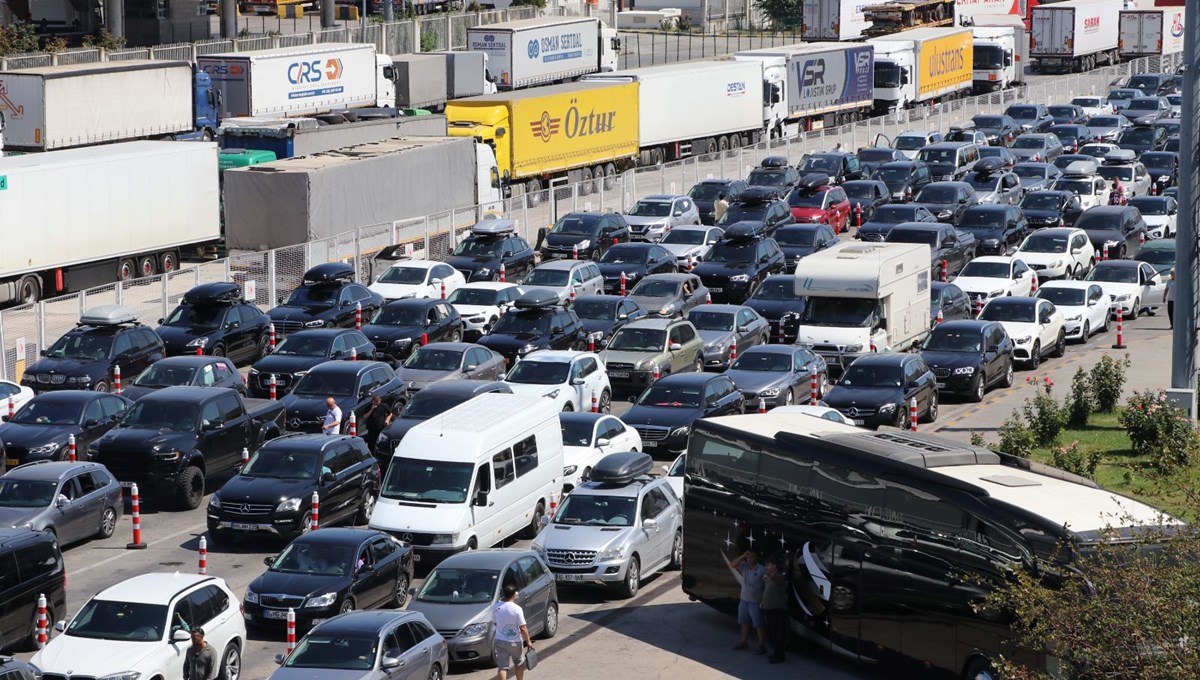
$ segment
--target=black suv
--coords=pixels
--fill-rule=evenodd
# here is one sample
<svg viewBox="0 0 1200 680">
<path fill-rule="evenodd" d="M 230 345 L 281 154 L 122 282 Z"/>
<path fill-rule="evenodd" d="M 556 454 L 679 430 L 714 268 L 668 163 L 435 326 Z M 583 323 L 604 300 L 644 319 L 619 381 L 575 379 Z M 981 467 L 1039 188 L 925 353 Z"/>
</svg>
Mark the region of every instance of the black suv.
<svg viewBox="0 0 1200 680">
<path fill-rule="evenodd" d="M 980 205 L 973 206 L 963 213 L 958 222 L 958 229 L 974 235 L 976 242 L 975 255 L 995 255 L 1004 256 L 1017 249 L 1028 234 L 1029 226 L 1021 208 L 1011 205 Z"/>
<path fill-rule="evenodd" d="M 271 376 L 275 377 L 277 396 L 283 396 L 305 374 L 312 368 L 328 360 L 344 359 L 372 360 L 376 354 L 374 346 L 361 331 L 350 329 L 308 329 L 289 335 L 268 355 L 258 361 L 250 367 L 247 380 L 249 392 L 253 397 L 269 397 Z"/>
<path fill-rule="evenodd" d="M 363 326 L 362 331 L 374 346 L 377 357 L 385 361 L 400 362 L 412 356 L 423 343 L 440 342 L 459 342 L 463 336 L 463 321 L 457 309 L 445 300 L 420 298 L 398 300 L 387 303 L 370 320 L 368 325 Z"/>
<path fill-rule="evenodd" d="M 50 532 L 33 531 L 28 529 L 0 528 L 0 574 L 4 574 L 4 586 L 0 593 L 0 647 L 5 651 L 20 647 L 28 650 L 37 649 L 36 637 L 37 602 L 40 595 L 46 595 L 48 620 L 52 624 L 58 617 L 67 618 L 65 595 L 66 579 L 64 561 L 55 535 Z M 6 671 L 3 677 L 7 680 L 9 676 Z"/>
<path fill-rule="evenodd" d="M 939 392 L 961 395 L 973 402 L 981 402 L 988 388 L 992 386 L 1011 387 L 1013 383 L 1014 365 L 1012 353 L 1013 344 L 1002 324 L 997 321 L 970 320 L 946 321 L 934 327 L 921 345 L 920 355 L 933 372 Z"/>
<path fill-rule="evenodd" d="M 769 342 L 776 343 L 794 342 L 798 335 L 800 317 L 806 306 L 807 298 L 797 293 L 796 276 L 781 273 L 766 278 L 754 293 L 744 304 L 769 321 L 770 327 Z M 783 330 L 779 329 L 782 323 Z"/>
<path fill-rule="evenodd" d="M 1045 104 L 1013 104 L 1005 109 L 1004 114 L 1010 116 L 1021 128 L 1022 132 L 1044 133 L 1056 122 Z"/>
<path fill-rule="evenodd" d="M 330 327 L 354 327 L 356 310 L 361 305 L 363 318 L 369 318 L 384 302 L 382 296 L 355 282 L 355 271 L 350 265 L 336 262 L 314 266 L 304 273 L 301 285 L 290 293 L 285 302 L 267 312 L 278 333 L 285 335 L 303 328 Z"/>
<path fill-rule="evenodd" d="M 119 367 L 123 377 L 129 381 L 152 364 L 165 356 L 164 344 L 157 334 L 137 321 L 135 309 L 120 305 L 106 305 L 86 311 L 81 317 L 75 328 L 63 335 L 49 348 L 42 351 L 42 358 L 26 368 L 21 383 L 37 392 L 68 389 L 92 389 L 103 393 L 112 390 L 115 368 Z"/>
<path fill-rule="evenodd" d="M 188 354 L 207 354 L 213 356 L 226 356 L 236 362 L 245 361 L 251 362 L 262 356 L 268 345 L 270 318 L 255 305 L 245 300 L 241 286 L 230 281 L 198 285 L 186 293 L 177 307 L 165 319 L 159 319 L 159 326 L 155 331 L 162 339 L 168 356 Z"/>
<path fill-rule="evenodd" d="M 539 230 L 538 247 L 543 261 L 563 258 L 598 259 L 613 242 L 625 242 L 630 240 L 630 229 L 623 216 L 619 213 L 585 212 L 571 212 L 557 220 L 552 228 Z"/>
<path fill-rule="evenodd" d="M 725 194 L 726 201 L 731 204 L 737 201 L 741 194 L 748 186 L 744 180 L 710 179 L 699 182 L 689 190 L 688 195 L 694 202 L 698 210 L 702 224 L 712 226 L 715 221 L 715 204 L 721 194 Z"/>
<path fill-rule="evenodd" d="M 740 304 L 750 297 L 766 277 L 772 274 L 783 273 L 785 266 L 785 255 L 774 239 L 764 237 L 747 225 L 736 224 L 728 228 L 723 236 L 712 248 L 708 255 L 693 271 L 708 289 L 714 302 Z"/>
<path fill-rule="evenodd" d="M 535 257 L 533 248 L 525 239 L 516 234 L 516 224 L 511 220 L 497 218 L 484 220 L 472 226 L 470 233 L 444 262 L 463 274 L 465 281 L 499 281 L 500 269 L 504 265 L 506 281 L 521 281 L 535 267 Z"/>
<path fill-rule="evenodd" d="M 451 380 L 430 385 L 413 395 L 404 408 L 380 434 L 376 441 L 374 453 L 385 471 L 395 449 L 407 432 L 420 423 L 442 413 L 471 399 L 480 394 L 491 393 L 511 393 L 511 388 L 507 383 L 496 381 L 464 380 Z"/>
<path fill-rule="evenodd" d="M 794 222 L 793 214 L 787 201 L 781 198 L 775 189 L 764 187 L 751 187 L 741 193 L 737 202 L 731 202 L 728 208 L 716 225 L 726 228 L 738 222 L 755 222 L 760 224 L 765 235 L 770 236 L 777 228 Z"/>
<path fill-rule="evenodd" d="M 68 460 L 69 436 L 75 436 L 77 457 L 81 459 L 89 444 L 102 436 L 114 427 L 121 416 L 134 403 L 124 396 L 79 390 L 65 390 L 40 394 L 21 407 L 11 419 L 3 415 L 4 422 L 0 427 L 0 440 L 8 469 L 29 462 L 44 460 Z"/>
<path fill-rule="evenodd" d="M 1147 229 L 1145 221 L 1137 208 L 1130 206 L 1094 206 L 1083 213 L 1076 222 L 1074 226 L 1086 232 L 1097 254 L 1106 253 L 1106 259 L 1123 259 L 1134 254 L 1143 240 Z"/>
<path fill-rule="evenodd" d="M 864 175 L 861 168 L 861 164 L 856 154 L 847 152 L 828 152 L 804 155 L 798 167 L 800 175 L 811 173 L 821 173 L 829 176 L 833 184 L 840 184 L 846 181 L 862 179 Z"/>
<path fill-rule="evenodd" d="M 676 272 L 676 256 L 659 244 L 641 242 L 622 244 L 611 247 L 599 260 L 597 265 L 604 278 L 604 289 L 606 293 L 613 294 L 619 293 L 621 285 L 621 276 L 625 276 L 627 289 L 631 288 L 637 281 L 650 275 Z"/>
<path fill-rule="evenodd" d="M 918 161 L 895 161 L 880 165 L 871 175 L 871 179 L 884 182 L 887 186 L 893 201 L 909 201 L 926 185 L 932 181 L 932 174 L 929 167 L 925 163 Z"/>
<path fill-rule="evenodd" d="M 752 169 L 748 175 L 746 182 L 749 186 L 777 187 L 781 193 L 788 191 L 799 181 L 800 175 L 799 171 L 788 165 L 787 158 L 782 156 L 772 156 L 763 160 L 757 168 Z"/>
<path fill-rule="evenodd" d="M 1060 190 L 1041 190 L 1026 193 L 1018 204 L 1027 220 L 1029 227 L 1035 229 L 1046 227 L 1073 226 L 1082 212 L 1080 196 L 1072 191 Z"/>
<path fill-rule="evenodd" d="M 502 355 L 510 366 L 529 353 L 541 349 L 580 349 L 586 347 L 586 331 L 583 324 L 571 308 L 561 306 L 558 296 L 553 290 L 531 290 L 517 298 L 512 309 L 499 319 L 488 334 L 481 338 L 478 343 Z"/>
<path fill-rule="evenodd" d="M 399 412 L 407 398 L 406 382 L 397 376 L 390 365 L 376 361 L 328 361 L 313 368 L 297 382 L 292 392 L 282 399 L 287 415 L 286 428 L 292 432 L 321 433 L 325 414 L 328 410 L 326 399 L 333 398 L 342 414 L 341 433 L 350 432 L 350 415 L 355 413 L 357 431 L 360 436 L 367 436 L 367 429 L 364 415 L 371 407 L 372 398 L 378 396 L 382 399 L 383 407 L 392 412 Z"/>
<path fill-rule="evenodd" d="M 208 536 L 216 545 L 238 536 L 256 538 L 263 535 L 282 537 L 286 542 L 304 532 L 311 524 L 311 498 L 317 492 L 322 507 L 318 518 L 322 527 L 345 521 L 350 524 L 365 524 L 373 510 L 381 479 L 380 467 L 361 437 L 291 434 L 273 440 L 261 447 L 243 468 L 211 496 L 207 509 Z"/>
</svg>

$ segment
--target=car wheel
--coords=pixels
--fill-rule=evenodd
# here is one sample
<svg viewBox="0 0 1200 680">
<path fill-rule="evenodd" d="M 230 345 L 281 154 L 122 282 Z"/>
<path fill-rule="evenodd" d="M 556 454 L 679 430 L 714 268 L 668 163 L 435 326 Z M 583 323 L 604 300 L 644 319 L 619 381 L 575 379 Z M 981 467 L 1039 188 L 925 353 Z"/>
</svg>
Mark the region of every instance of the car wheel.
<svg viewBox="0 0 1200 680">
<path fill-rule="evenodd" d="M 197 466 L 188 466 L 179 476 L 176 482 L 176 498 L 182 508 L 186 510 L 193 510 L 199 507 L 203 498 L 205 487 L 205 478 L 203 472 Z"/>
<path fill-rule="evenodd" d="M 702 356 L 698 353 L 692 367 L 694 372 L 701 373 L 704 369 L 703 360 Z"/>
<path fill-rule="evenodd" d="M 545 513 L 545 506 L 540 500 L 536 505 L 529 524 L 524 531 L 522 537 L 528 539 L 532 539 L 536 537 L 541 529 L 541 520 Z"/>
<path fill-rule="evenodd" d="M 347 597 L 343 602 L 339 609 L 339 613 L 342 614 L 350 612 L 355 610 L 355 603 L 351 597 Z"/>
<path fill-rule="evenodd" d="M 110 387 L 108 380 L 100 380 L 93 385 L 92 390 L 98 392 L 110 392 Z"/>
<path fill-rule="evenodd" d="M 223 654 L 219 674 L 219 680 L 239 680 L 241 671 L 241 660 L 240 649 L 236 643 L 231 642 L 226 648 Z"/>
<path fill-rule="evenodd" d="M 602 392 L 599 399 L 598 408 L 599 413 L 603 413 L 606 414 L 611 412 L 611 395 L 607 389 Z"/>
<path fill-rule="evenodd" d="M 794 395 L 792 390 L 788 389 L 785 395 L 785 400 L 784 405 L 792 405 L 794 402 Z"/>
<path fill-rule="evenodd" d="M 457 343 L 461 341 L 462 337 L 462 332 L 459 330 L 455 330 L 451 335 L 449 342 Z"/>
<path fill-rule="evenodd" d="M 1000 384 L 1004 388 L 1010 388 L 1014 383 L 1014 370 L 1013 361 L 1010 359 L 1006 368 L 1005 375 Z"/>
<path fill-rule="evenodd" d="M 965 680 L 997 680 L 997 675 L 991 663 L 985 659 L 981 658 L 975 658 L 967 667 L 963 676 Z"/>
<path fill-rule="evenodd" d="M 616 589 L 618 597 L 625 599 L 633 598 L 637 593 L 640 587 L 640 562 L 637 554 L 630 557 L 627 567 L 625 579 L 617 585 Z"/>
<path fill-rule="evenodd" d="M 1040 341 L 1036 341 L 1032 348 L 1030 356 L 1029 365 L 1031 370 L 1035 370 L 1040 366 L 1041 360 L 1041 350 Z"/>
<path fill-rule="evenodd" d="M 1080 342 L 1082 344 L 1086 344 L 1090 336 L 1091 331 L 1089 322 L 1085 321 L 1083 326 L 1082 331 Z"/>
<path fill-rule="evenodd" d="M 926 423 L 933 423 L 937 420 L 939 408 L 939 403 L 938 394 L 935 390 L 931 395 L 929 404 L 924 418 L 920 420 Z"/>
<path fill-rule="evenodd" d="M 100 539 L 106 539 L 110 537 L 114 534 L 117 519 L 115 507 L 108 507 L 103 510 L 97 534 Z"/>
<path fill-rule="evenodd" d="M 896 410 L 896 414 L 893 423 L 896 428 L 900 430 L 905 430 L 909 428 L 908 418 L 909 414 L 908 406 L 905 404 L 900 404 Z"/>
<path fill-rule="evenodd" d="M 225 347 L 221 344 L 216 344 L 213 348 L 208 354 L 214 357 L 225 357 Z"/>
<path fill-rule="evenodd" d="M 257 344 L 253 361 L 256 361 L 266 356 L 267 351 L 269 344 L 269 335 L 264 334 Z"/>
<path fill-rule="evenodd" d="M 1111 314 L 1107 312 L 1104 316 L 1104 321 L 1102 326 L 1098 332 L 1101 333 L 1107 333 L 1110 329 L 1110 324 Z"/>
<path fill-rule="evenodd" d="M 977 403 L 982 401 L 984 397 L 986 389 L 986 378 L 983 372 L 979 370 L 971 386 L 971 390 L 969 396 L 970 401 Z"/>
<path fill-rule="evenodd" d="M 574 409 L 573 405 L 569 402 L 567 402 L 562 408 L 562 412 L 572 412 L 575 410 Z"/>
<path fill-rule="evenodd" d="M 359 525 L 366 525 L 368 522 L 374 508 L 376 499 L 371 489 L 367 488 L 363 493 L 362 499 L 355 523 Z"/>
<path fill-rule="evenodd" d="M 429 673 L 428 680 L 443 680 L 443 676 L 441 666 L 438 664 L 434 664 L 431 668 Z"/>
<path fill-rule="evenodd" d="M 1140 298 L 1136 298 L 1134 301 L 1131 312 L 1128 316 L 1127 320 L 1135 320 L 1138 318 L 1140 307 Z"/>
<path fill-rule="evenodd" d="M 1083 276 L 1084 276 L 1082 266 L 1077 263 L 1074 268 L 1072 274 L 1070 278 L 1077 280 L 1082 280 Z"/>
<path fill-rule="evenodd" d="M 680 530 L 675 533 L 673 541 L 669 567 L 670 570 L 681 570 L 683 557 L 683 540 L 682 531 Z"/>
<path fill-rule="evenodd" d="M 294 537 L 306 534 L 311 530 L 312 520 L 312 514 L 311 511 L 305 513 L 301 520 L 299 531 Z"/>
<path fill-rule="evenodd" d="M 1062 358 L 1065 354 L 1066 341 L 1065 330 L 1060 329 L 1054 348 L 1051 355 L 1056 358 Z"/>
<path fill-rule="evenodd" d="M 397 609 L 402 608 L 407 604 L 411 582 L 408 572 L 405 569 L 401 568 L 395 581 L 390 606 Z"/>
<path fill-rule="evenodd" d="M 553 638 L 557 632 L 559 613 L 559 604 L 555 601 L 550 601 L 547 605 L 543 625 L 543 629 L 538 637 L 544 639 Z"/>
</svg>

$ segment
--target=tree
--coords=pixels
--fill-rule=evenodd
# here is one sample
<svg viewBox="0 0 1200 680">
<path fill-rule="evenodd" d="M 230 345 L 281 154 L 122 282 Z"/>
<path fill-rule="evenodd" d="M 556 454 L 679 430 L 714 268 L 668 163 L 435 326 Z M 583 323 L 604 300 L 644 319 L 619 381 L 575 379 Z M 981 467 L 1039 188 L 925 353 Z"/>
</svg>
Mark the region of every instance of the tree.
<svg viewBox="0 0 1200 680">
<path fill-rule="evenodd" d="M 529 6 L 544 9 L 546 6 L 546 0 L 512 0 L 511 6 Z"/>
<path fill-rule="evenodd" d="M 778 30 L 798 30 L 803 22 L 802 0 L 755 0 L 756 5 L 771 22 L 773 29 Z"/>
<path fill-rule="evenodd" d="M 5 56 L 30 53 L 39 51 L 39 45 L 34 25 L 29 22 L 19 22 L 13 24 L 0 26 L 0 54 Z"/>
</svg>

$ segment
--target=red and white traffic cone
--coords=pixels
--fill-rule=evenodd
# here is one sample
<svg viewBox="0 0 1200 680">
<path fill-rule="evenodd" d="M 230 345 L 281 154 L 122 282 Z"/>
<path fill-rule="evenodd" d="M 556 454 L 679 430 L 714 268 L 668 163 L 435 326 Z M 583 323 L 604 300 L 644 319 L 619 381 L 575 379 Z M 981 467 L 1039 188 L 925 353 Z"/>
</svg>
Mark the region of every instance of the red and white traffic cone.
<svg viewBox="0 0 1200 680">
<path fill-rule="evenodd" d="M 736 341 L 731 342 L 728 362 L 730 366 L 736 361 L 738 356 L 737 349 Z"/>
<path fill-rule="evenodd" d="M 362 308 L 361 303 L 356 303 L 355 314 L 355 326 L 356 330 L 361 330 L 362 326 Z"/>
<path fill-rule="evenodd" d="M 1109 247 L 1107 243 L 1103 245 L 1101 261 L 1107 261 L 1109 258 Z"/>
<path fill-rule="evenodd" d="M 145 549 L 148 545 L 142 541 L 142 536 L 140 516 L 140 499 L 139 490 L 136 483 L 131 486 L 131 509 L 132 531 L 132 542 L 126 545 L 127 549 Z"/>
<path fill-rule="evenodd" d="M 205 537 L 201 536 L 199 540 L 198 569 L 198 575 L 207 575 L 207 554 L 208 556 L 207 542 Z"/>
<path fill-rule="evenodd" d="M 819 382 L 817 369 L 815 367 L 811 369 L 810 394 L 810 405 L 817 406 L 819 401 Z"/>
<path fill-rule="evenodd" d="M 351 411 L 349 419 L 349 435 L 353 437 L 357 437 L 357 425 L 356 414 Z"/>
<path fill-rule="evenodd" d="M 1144 245 L 1146 241 L 1146 236 L 1145 231 L 1141 231 L 1143 232 L 1139 232 L 1139 245 Z"/>
<path fill-rule="evenodd" d="M 623 297 L 627 295 L 627 291 L 626 286 L 627 282 L 625 273 L 622 271 L 620 278 L 620 295 Z"/>
<path fill-rule="evenodd" d="M 428 333 L 422 333 L 421 340 L 421 346 L 425 346 L 429 343 L 428 337 Z"/>
<path fill-rule="evenodd" d="M 706 297 L 705 304 L 712 304 L 711 292 L 706 292 Z"/>
<path fill-rule="evenodd" d="M 276 347 L 277 343 L 276 329 L 272 322 L 269 326 L 268 334 L 269 340 L 269 346 L 273 352 Z"/>
<path fill-rule="evenodd" d="M 114 365 L 114 378 L 113 387 L 114 393 L 119 395 L 122 393 L 121 378 L 121 371 L 119 365 Z"/>
<path fill-rule="evenodd" d="M 318 492 L 314 491 L 311 498 L 311 512 L 310 531 L 314 531 L 319 529 L 319 517 L 320 501 Z"/>
<path fill-rule="evenodd" d="M 977 319 L 982 313 L 984 306 L 983 299 L 980 297 L 975 299 L 974 304 L 974 314 Z"/>
<path fill-rule="evenodd" d="M 275 374 L 271 374 L 269 382 L 269 396 L 270 400 L 277 400 L 277 379 Z"/>
<path fill-rule="evenodd" d="M 593 393 L 591 397 L 591 413 L 599 413 L 598 404 L 598 400 L 597 396 Z"/>
<path fill-rule="evenodd" d="M 506 282 L 506 267 L 504 263 L 501 263 L 499 271 L 499 282 Z"/>
<path fill-rule="evenodd" d="M 936 325 L 939 325 L 943 323 L 944 319 L 943 310 L 939 309 L 937 314 L 936 321 Z"/>
<path fill-rule="evenodd" d="M 1112 346 L 1113 349 L 1126 349 L 1126 346 L 1123 340 L 1123 308 L 1118 306 L 1117 315 L 1117 327 L 1116 342 Z"/>
<path fill-rule="evenodd" d="M 247 447 L 243 447 L 242 452 L 241 459 L 241 463 L 244 467 L 249 461 L 249 453 Z"/>
<path fill-rule="evenodd" d="M 15 415 L 15 402 L 13 398 L 9 397 L 7 401 L 8 405 L 7 413 L 8 417 L 8 420 L 12 420 Z"/>
<path fill-rule="evenodd" d="M 877 353 L 878 350 L 876 344 L 872 341 L 869 346 L 869 351 L 872 353 Z"/>
<path fill-rule="evenodd" d="M 660 366 L 655 365 L 653 369 L 652 378 L 653 376 L 653 381 L 657 382 L 661 378 Z"/>
<path fill-rule="evenodd" d="M 578 246 L 577 244 L 576 244 L 572 246 L 572 259 L 576 259 L 575 260 L 579 259 Z"/>
<path fill-rule="evenodd" d="M 694 262 L 692 257 L 689 253 L 687 260 L 687 272 L 692 272 L 694 268 Z"/>
<path fill-rule="evenodd" d="M 588 352 L 595 352 L 595 338 L 594 334 L 588 334 Z"/>
<path fill-rule="evenodd" d="M 75 435 L 71 434 L 68 439 L 68 458 L 69 462 L 77 462 L 77 452 Z"/>
<path fill-rule="evenodd" d="M 36 643 L 38 650 L 44 649 L 48 640 L 48 619 L 47 600 L 45 594 L 39 594 L 37 601 Z"/>
<path fill-rule="evenodd" d="M 573 305 L 576 299 L 576 294 L 575 287 L 572 285 L 569 290 L 569 303 Z"/>
<path fill-rule="evenodd" d="M 350 361 L 357 361 L 357 353 L 356 348 L 351 348 L 350 353 Z"/>
<path fill-rule="evenodd" d="M 446 285 L 444 281 L 440 285 L 440 297 L 443 301 L 447 298 Z"/>
<path fill-rule="evenodd" d="M 289 608 L 287 612 L 286 623 L 286 652 L 285 656 L 290 655 L 294 649 L 296 644 L 296 617 L 294 609 Z"/>
<path fill-rule="evenodd" d="M 948 263 L 947 259 L 943 258 L 940 265 L 941 273 L 941 282 L 948 282 Z"/>
<path fill-rule="evenodd" d="M 197 346 L 196 349 L 195 355 L 198 356 L 203 356 L 204 354 L 204 350 L 203 346 Z"/>
<path fill-rule="evenodd" d="M 917 431 L 917 422 L 918 418 L 917 413 L 917 403 L 915 398 L 910 399 L 909 410 L 909 419 L 910 429 L 913 433 Z"/>
<path fill-rule="evenodd" d="M 861 204 L 855 206 L 855 224 L 856 228 L 861 228 L 863 224 L 863 210 Z"/>
<path fill-rule="evenodd" d="M 1035 273 L 1032 278 L 1030 295 L 1036 294 L 1038 290 L 1039 282 L 1038 276 Z"/>
<path fill-rule="evenodd" d="M 764 397 L 760 397 L 758 407 L 758 413 L 763 414 L 767 412 L 766 402 Z"/>
</svg>

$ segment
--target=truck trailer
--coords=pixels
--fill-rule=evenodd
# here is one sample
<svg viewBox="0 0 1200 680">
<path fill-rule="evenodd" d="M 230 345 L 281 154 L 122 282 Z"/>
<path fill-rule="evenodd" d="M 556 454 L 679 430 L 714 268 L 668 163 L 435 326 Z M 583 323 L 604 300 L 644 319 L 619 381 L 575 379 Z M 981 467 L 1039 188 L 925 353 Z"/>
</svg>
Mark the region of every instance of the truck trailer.
<svg viewBox="0 0 1200 680">
<path fill-rule="evenodd" d="M 209 75 L 182 61 L 131 60 L 53 66 L 0 72 L 0 114 L 8 120 L 3 142 L 9 151 L 45 151 L 142 139 L 213 140 L 218 126 L 217 98 Z"/>
<path fill-rule="evenodd" d="M 890 112 L 939 99 L 954 99 L 969 93 L 972 87 L 973 39 L 971 29 L 960 27 L 917 28 L 884 37 L 871 38 L 866 42 L 874 48 L 874 93 L 876 110 L 883 112 Z"/>
<path fill-rule="evenodd" d="M 866 5 L 863 9 L 864 18 L 872 25 L 863 32 L 868 37 L 888 35 L 915 28 L 949 26 L 954 24 L 954 0 L 895 0 L 897 1 Z"/>
<path fill-rule="evenodd" d="M 8 233 L 0 250 L 0 303 L 25 303 L 105 284 L 178 269 L 181 255 L 216 245 L 220 238 L 217 152 L 215 143 L 175 143 L 163 141 L 138 141 L 0 158 L 0 222 Z"/>
<path fill-rule="evenodd" d="M 1037 0 L 954 0 L 954 26 L 963 26 L 990 25 L 996 16 L 1001 15 L 1016 17 L 1021 19 L 1023 25 L 1028 31 L 1028 20 L 1031 9 L 1039 4 Z M 980 17 L 987 17 L 983 24 Z"/>
<path fill-rule="evenodd" d="M 397 55 L 392 57 L 396 77 L 397 107 L 409 109 L 425 109 L 439 113 L 450 100 L 484 94 L 494 94 L 497 89 L 487 70 L 488 56 L 486 52 L 454 51 Z"/>
<path fill-rule="evenodd" d="M 589 74 L 616 70 L 620 44 L 616 31 L 594 17 L 552 17 L 548 16 L 468 28 L 466 50 L 487 53 L 487 67 L 492 80 L 500 90 L 510 90 L 551 83 L 560 83 Z"/>
<path fill-rule="evenodd" d="M 1126 10 L 1121 12 L 1119 18 L 1119 57 L 1125 61 L 1147 56 L 1163 56 L 1183 52 L 1185 11 L 1182 7 L 1164 7 L 1145 10 Z"/>
<path fill-rule="evenodd" d="M 253 116 L 302 116 L 346 109 L 370 107 L 392 107 L 396 105 L 395 77 L 391 56 L 377 53 L 371 43 L 320 43 L 320 44 L 234 53 L 205 55 L 197 57 L 197 67 L 210 76 L 220 96 L 219 107 L 222 118 Z"/>
<path fill-rule="evenodd" d="M 972 17 L 973 49 L 973 67 L 972 78 L 975 91 L 981 93 L 1005 89 L 1024 82 L 1024 68 L 1029 62 L 1029 34 L 1022 19 L 1014 15 L 991 15 L 977 14 Z"/>
<path fill-rule="evenodd" d="M 740 61 L 754 61 L 761 64 L 764 84 L 763 117 L 766 132 L 773 138 L 791 136 L 803 131 L 820 129 L 852 121 L 870 113 L 873 103 L 873 83 L 874 61 L 873 49 L 869 45 L 815 42 L 746 51 L 735 53 L 734 59 Z"/>
<path fill-rule="evenodd" d="M 330 124 L 324 120 L 306 117 L 292 118 L 235 118 L 226 120 L 220 130 L 221 150 L 238 149 L 264 150 L 273 152 L 277 158 L 292 158 L 400 137 L 447 136 L 446 117 L 439 115 L 415 115 L 373 118 Z"/>
<path fill-rule="evenodd" d="M 801 25 L 801 36 L 804 41 L 837 41 L 856 40 L 863 37 L 865 31 L 871 26 L 871 22 L 865 18 L 864 7 L 873 4 L 872 0 L 803 0 L 802 7 L 803 21 Z"/>
<path fill-rule="evenodd" d="M 1037 6 L 1032 11 L 1031 24 L 1030 57 L 1035 59 L 1043 72 L 1061 73 L 1094 69 L 1100 63 L 1114 65 L 1119 62 L 1119 21 L 1125 0 L 1067 0 L 1057 3 Z"/>
<path fill-rule="evenodd" d="M 480 205 L 490 210 L 500 208 L 495 158 L 489 146 L 464 138 L 428 137 L 394 139 L 224 171 L 224 203 L 227 246 L 232 249 L 264 250 L 324 239 L 346 231 Z"/>
</svg>

